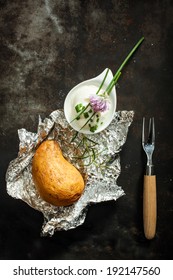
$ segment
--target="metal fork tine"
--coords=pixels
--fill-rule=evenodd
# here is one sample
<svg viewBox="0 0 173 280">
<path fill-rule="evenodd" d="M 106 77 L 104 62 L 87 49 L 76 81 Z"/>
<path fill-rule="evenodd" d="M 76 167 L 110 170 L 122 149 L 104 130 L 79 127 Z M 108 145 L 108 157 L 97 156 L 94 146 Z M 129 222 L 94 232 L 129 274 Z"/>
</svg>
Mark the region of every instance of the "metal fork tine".
<svg viewBox="0 0 173 280">
<path fill-rule="evenodd" d="M 155 142 L 155 130 L 154 119 L 153 117 L 149 119 L 148 132 L 148 136 L 147 143 L 150 144 L 154 144 Z M 144 129 L 145 125 L 145 118 L 143 118 L 143 122 L 142 133 L 142 143 L 145 144 L 145 130 L 144 132 L 145 128 Z"/>
<path fill-rule="evenodd" d="M 152 118 L 152 144 L 155 144 L 155 127 L 154 118 Z"/>
<path fill-rule="evenodd" d="M 143 117 L 142 131 L 142 145 L 144 145 L 145 141 L 145 117 Z"/>
<path fill-rule="evenodd" d="M 148 132 L 148 141 L 147 139 L 148 143 L 152 143 L 152 120 L 150 117 L 149 121 Z"/>
</svg>

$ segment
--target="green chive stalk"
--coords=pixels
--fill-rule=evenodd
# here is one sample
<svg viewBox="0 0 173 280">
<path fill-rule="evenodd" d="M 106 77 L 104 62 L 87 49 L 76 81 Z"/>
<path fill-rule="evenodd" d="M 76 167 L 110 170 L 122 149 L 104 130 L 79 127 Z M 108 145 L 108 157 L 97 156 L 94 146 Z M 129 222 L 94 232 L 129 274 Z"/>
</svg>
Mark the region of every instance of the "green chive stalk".
<svg viewBox="0 0 173 280">
<path fill-rule="evenodd" d="M 112 80 L 108 86 L 106 90 L 106 91 L 108 95 L 111 91 L 114 85 L 116 85 L 117 82 L 120 76 L 119 73 L 121 73 L 121 72 L 123 68 L 129 60 L 139 46 L 143 41 L 144 39 L 144 37 L 142 37 L 133 48 L 123 62 L 117 71 Z"/>
<path fill-rule="evenodd" d="M 107 77 L 109 70 L 108 68 L 106 72 L 106 73 L 102 82 L 100 85 L 99 89 L 97 90 L 96 94 L 98 94 L 102 87 Z"/>
<path fill-rule="evenodd" d="M 114 80 L 114 82 L 109 84 L 109 85 L 106 91 L 108 95 L 109 95 L 112 90 L 112 89 L 116 84 L 121 74 L 121 72 L 119 72 Z"/>
</svg>

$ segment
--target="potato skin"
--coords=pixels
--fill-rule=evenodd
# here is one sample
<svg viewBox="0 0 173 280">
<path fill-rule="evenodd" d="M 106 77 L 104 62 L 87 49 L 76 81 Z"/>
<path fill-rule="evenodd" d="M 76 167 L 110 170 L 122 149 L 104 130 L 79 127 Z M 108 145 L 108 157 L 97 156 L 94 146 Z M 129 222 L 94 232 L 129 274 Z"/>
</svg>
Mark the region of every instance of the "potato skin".
<svg viewBox="0 0 173 280">
<path fill-rule="evenodd" d="M 79 199 L 84 189 L 84 181 L 82 176 L 78 170 L 70 163 L 64 158 L 61 150 L 59 145 L 56 141 L 52 140 L 46 140 L 39 146 L 33 158 L 32 165 L 32 174 L 34 183 L 42 199 L 53 205 L 58 206 L 66 206 L 70 205 Z"/>
</svg>

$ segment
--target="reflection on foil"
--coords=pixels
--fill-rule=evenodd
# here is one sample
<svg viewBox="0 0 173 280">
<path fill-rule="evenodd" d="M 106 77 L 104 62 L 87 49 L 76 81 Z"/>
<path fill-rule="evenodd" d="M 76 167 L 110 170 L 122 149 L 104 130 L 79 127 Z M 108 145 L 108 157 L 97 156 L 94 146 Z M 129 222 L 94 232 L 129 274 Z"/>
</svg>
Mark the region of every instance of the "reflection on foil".
<svg viewBox="0 0 173 280">
<path fill-rule="evenodd" d="M 68 124 L 62 110 L 56 110 L 50 114 L 50 116 L 43 121 L 39 117 L 38 129 L 37 133 L 32 133 L 22 129 L 18 130 L 19 140 L 20 140 L 18 157 L 10 162 L 6 173 L 7 191 L 10 196 L 22 200 L 35 209 L 42 212 L 44 216 L 44 223 L 42 229 L 42 235 L 53 235 L 56 230 L 66 230 L 74 228 L 82 224 L 85 220 L 88 204 L 106 201 L 115 200 L 124 195 L 123 189 L 117 185 L 117 179 L 120 174 L 120 162 L 119 153 L 126 140 L 129 127 L 133 119 L 134 111 L 122 111 L 116 112 L 114 119 L 107 129 L 97 134 L 87 136 L 87 140 L 91 143 L 97 143 L 95 147 L 98 155 L 94 154 L 93 164 L 87 164 L 91 159 L 87 157 L 81 161 L 78 156 L 77 161 L 75 156 L 84 153 L 85 146 L 80 144 L 86 136 L 79 133 L 75 140 L 71 144 L 70 142 L 73 137 L 75 132 Z M 77 167 L 84 176 L 87 175 L 85 190 L 81 197 L 77 202 L 70 206 L 62 207 L 57 207 L 49 204 L 41 199 L 33 183 L 31 170 L 32 164 L 32 159 L 36 149 L 41 142 L 47 139 L 55 139 L 60 145 L 65 157 Z"/>
</svg>

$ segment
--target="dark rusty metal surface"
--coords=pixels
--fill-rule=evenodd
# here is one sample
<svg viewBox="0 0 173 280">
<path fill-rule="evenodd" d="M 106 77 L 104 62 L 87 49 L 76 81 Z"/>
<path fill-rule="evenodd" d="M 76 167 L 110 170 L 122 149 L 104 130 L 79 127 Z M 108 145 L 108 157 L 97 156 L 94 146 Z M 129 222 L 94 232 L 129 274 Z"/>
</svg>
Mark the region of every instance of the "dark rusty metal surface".
<svg viewBox="0 0 173 280">
<path fill-rule="evenodd" d="M 10 1 L 0 0 L 0 138 L 1 142 L 0 177 L 1 188 L 0 193 L 0 259 L 173 259 L 173 174 L 172 170 L 173 158 L 172 108 L 173 100 L 173 74 L 172 67 L 173 57 L 172 53 L 173 47 L 173 5 L 171 0 L 161 1 L 92 1 L 82 1 L 76 0 L 68 1 L 38 0 Z M 114 73 L 126 55 L 141 36 L 145 36 L 145 40 L 124 70 L 117 89 L 117 95 L 118 101 L 117 110 L 135 110 L 134 121 L 130 129 L 127 141 L 121 153 L 121 159 L 122 171 L 118 181 L 127 194 L 116 202 L 104 203 L 90 207 L 85 224 L 78 228 L 65 232 L 58 232 L 51 238 L 40 237 L 40 228 L 42 224 L 42 215 L 25 204 L 21 201 L 13 199 L 6 194 L 5 174 L 9 161 L 16 157 L 18 150 L 17 129 L 24 127 L 29 130 L 35 132 L 39 114 L 43 118 L 49 115 L 53 110 L 63 107 L 64 98 L 70 89 L 79 82 L 95 76 L 108 66 Z M 156 149 L 154 155 L 154 160 L 157 178 L 158 216 L 156 237 L 151 242 L 144 238 L 142 222 L 142 190 L 144 166 L 146 159 L 141 147 L 141 122 L 143 116 L 149 117 L 154 115 L 156 126 Z"/>
</svg>

